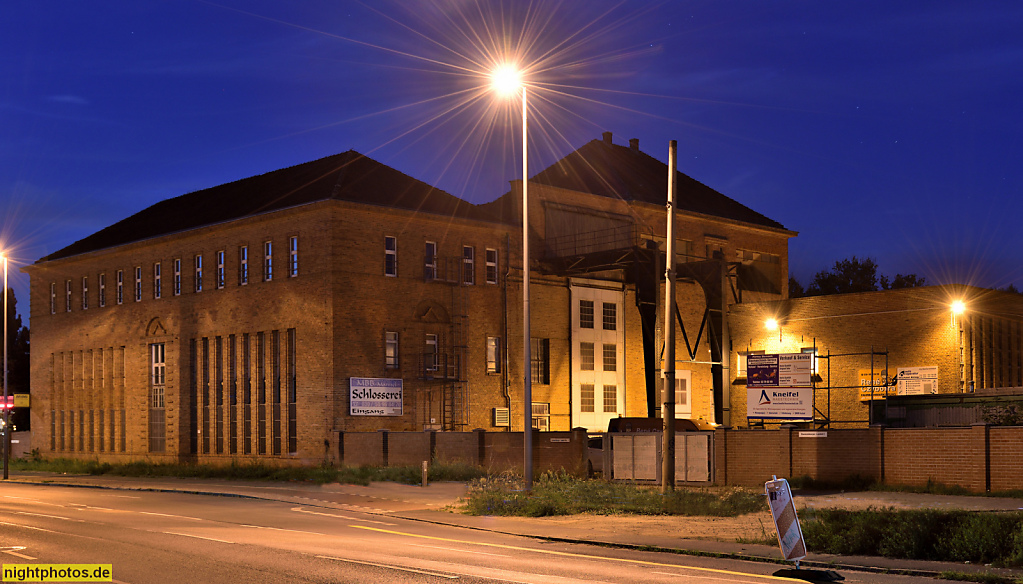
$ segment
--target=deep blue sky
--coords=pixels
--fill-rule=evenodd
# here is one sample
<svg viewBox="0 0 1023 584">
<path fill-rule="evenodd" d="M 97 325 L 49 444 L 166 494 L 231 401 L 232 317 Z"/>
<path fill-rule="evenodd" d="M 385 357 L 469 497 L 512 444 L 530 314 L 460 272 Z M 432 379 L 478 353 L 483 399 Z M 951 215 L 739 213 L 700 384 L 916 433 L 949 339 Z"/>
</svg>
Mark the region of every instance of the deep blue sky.
<svg viewBox="0 0 1023 584">
<path fill-rule="evenodd" d="M 21 264 L 41 257 L 164 198 L 353 149 L 476 203 L 496 198 L 519 173 L 517 108 L 486 95 L 463 93 L 481 81 L 455 73 L 480 60 L 478 46 L 519 46 L 518 38 L 531 40 L 529 55 L 549 54 L 531 80 L 531 159 L 534 172 L 608 129 L 620 145 L 637 137 L 643 150 L 664 161 L 669 139 L 679 140 L 679 170 L 801 233 L 790 244 L 791 273 L 805 283 L 817 272 L 850 255 L 874 257 L 884 274 L 919 273 L 931 283 L 961 282 L 987 286 L 1023 285 L 1023 33 L 1023 1 L 667 1 L 468 2 L 463 0 L 399 2 L 224 0 L 218 3 L 195 1 L 11 1 L 0 16 L 0 207 L 3 244 Z M 19 298 L 27 299 L 27 278 L 12 271 Z"/>
</svg>

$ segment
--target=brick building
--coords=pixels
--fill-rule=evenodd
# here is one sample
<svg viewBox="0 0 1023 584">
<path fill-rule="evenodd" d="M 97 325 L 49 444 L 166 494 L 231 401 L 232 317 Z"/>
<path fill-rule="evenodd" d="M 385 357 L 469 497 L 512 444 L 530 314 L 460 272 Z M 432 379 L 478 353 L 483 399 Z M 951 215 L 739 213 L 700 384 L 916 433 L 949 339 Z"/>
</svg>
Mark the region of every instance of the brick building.
<svg viewBox="0 0 1023 584">
<path fill-rule="evenodd" d="M 61 456 L 203 460 L 259 457 L 323 461 L 338 431 L 522 429 L 521 181 L 492 203 L 474 206 L 357 153 L 349 152 L 165 200 L 25 267 L 31 278 L 32 327 L 33 441 L 43 452 Z M 605 428 L 610 417 L 647 415 L 656 402 L 662 285 L 667 167 L 639 150 L 637 141 L 619 147 L 608 132 L 530 179 L 531 268 L 533 425 L 542 429 Z M 678 223 L 680 274 L 677 318 L 693 337 L 677 346 L 690 365 L 679 366 L 678 416 L 729 421 L 727 309 L 737 301 L 780 299 L 787 294 L 787 240 L 796 233 L 679 172 Z"/>
<path fill-rule="evenodd" d="M 1023 387 L 1023 295 L 965 286 L 930 286 L 895 290 L 812 297 L 736 305 L 731 308 L 729 323 L 735 357 L 732 408 L 735 426 L 747 426 L 745 359 L 747 354 L 817 352 L 814 394 L 817 426 L 830 422 L 829 427 L 861 427 L 879 420 L 885 396 L 967 393 L 991 393 L 995 390 Z M 898 420 L 899 411 L 885 411 L 885 418 Z M 966 309 L 957 315 L 952 308 L 959 300 Z M 772 318 L 778 326 L 769 331 L 764 323 Z M 906 371 L 915 373 L 912 382 L 907 381 Z M 867 407 L 873 402 L 877 404 L 873 413 Z"/>
</svg>

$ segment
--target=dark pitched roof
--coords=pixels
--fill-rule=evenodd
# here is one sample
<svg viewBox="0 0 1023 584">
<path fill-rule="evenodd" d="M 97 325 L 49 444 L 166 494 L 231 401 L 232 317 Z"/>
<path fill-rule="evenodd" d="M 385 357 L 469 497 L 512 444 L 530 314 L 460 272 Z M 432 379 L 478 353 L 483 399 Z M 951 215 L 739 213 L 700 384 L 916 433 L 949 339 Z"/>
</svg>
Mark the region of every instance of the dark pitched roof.
<svg viewBox="0 0 1023 584">
<path fill-rule="evenodd" d="M 63 258 L 145 239 L 328 199 L 349 201 L 411 210 L 454 217 L 494 220 L 489 215 L 466 202 L 354 151 L 343 153 L 164 200 L 41 259 L 36 263 Z"/>
<path fill-rule="evenodd" d="M 639 150 L 637 144 L 635 148 L 612 144 L 609 132 L 602 140 L 592 140 L 531 178 L 529 182 L 629 201 L 639 201 L 665 206 L 667 199 L 667 165 Z M 783 225 L 763 215 L 682 173 L 677 172 L 677 208 L 688 211 L 779 229 L 786 229 Z M 507 211 L 499 201 L 494 207 Z"/>
</svg>

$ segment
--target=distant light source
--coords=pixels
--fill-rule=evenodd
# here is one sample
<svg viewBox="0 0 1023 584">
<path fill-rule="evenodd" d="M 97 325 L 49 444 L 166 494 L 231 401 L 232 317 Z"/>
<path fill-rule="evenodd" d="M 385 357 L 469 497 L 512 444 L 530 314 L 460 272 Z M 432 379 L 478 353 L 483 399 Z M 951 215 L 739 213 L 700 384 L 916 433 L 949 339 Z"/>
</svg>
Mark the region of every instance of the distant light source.
<svg viewBox="0 0 1023 584">
<path fill-rule="evenodd" d="M 965 303 L 961 300 L 955 300 L 951 305 L 951 310 L 954 315 L 958 316 L 964 313 L 966 308 Z"/>
<path fill-rule="evenodd" d="M 778 321 L 773 318 L 765 320 L 765 328 L 768 330 L 773 331 L 778 329 Z"/>
<path fill-rule="evenodd" d="M 509 96 L 517 92 L 522 84 L 521 77 L 521 72 L 513 66 L 505 65 L 494 70 L 491 75 L 491 85 L 497 92 L 504 96 Z"/>
</svg>

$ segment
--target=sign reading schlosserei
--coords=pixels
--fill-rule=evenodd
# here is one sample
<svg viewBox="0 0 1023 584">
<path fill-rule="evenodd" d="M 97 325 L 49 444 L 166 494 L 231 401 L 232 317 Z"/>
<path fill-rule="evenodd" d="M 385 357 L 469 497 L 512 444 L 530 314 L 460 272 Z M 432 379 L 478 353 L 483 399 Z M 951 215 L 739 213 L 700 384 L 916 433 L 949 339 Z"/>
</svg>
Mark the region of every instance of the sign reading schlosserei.
<svg viewBox="0 0 1023 584">
<path fill-rule="evenodd" d="M 383 378 L 363 378 L 351 377 L 350 382 L 350 416 L 403 416 L 403 384 L 402 379 Z"/>
</svg>

